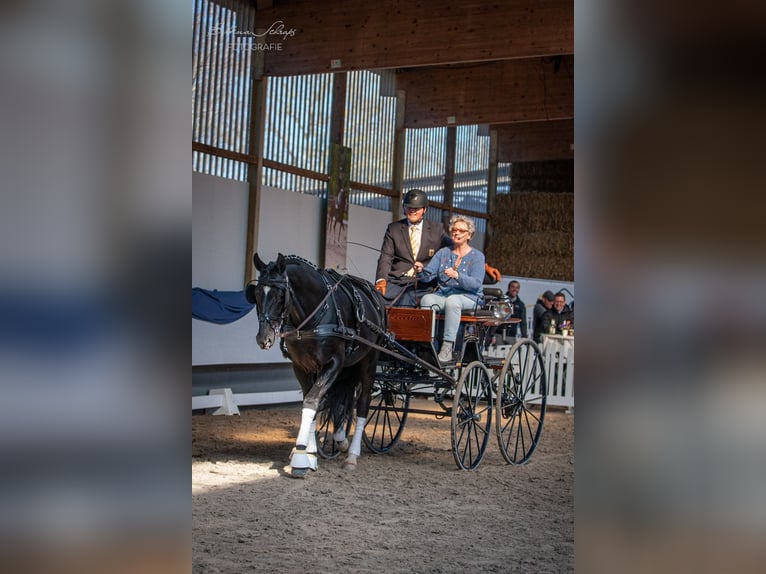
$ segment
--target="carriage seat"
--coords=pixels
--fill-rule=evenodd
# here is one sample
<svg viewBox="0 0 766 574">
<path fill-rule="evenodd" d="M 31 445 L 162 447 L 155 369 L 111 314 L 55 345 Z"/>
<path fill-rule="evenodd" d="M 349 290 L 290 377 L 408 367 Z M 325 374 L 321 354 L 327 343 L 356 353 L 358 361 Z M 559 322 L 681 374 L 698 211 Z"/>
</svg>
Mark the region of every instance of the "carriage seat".
<svg viewBox="0 0 766 574">
<path fill-rule="evenodd" d="M 461 316 L 466 317 L 493 317 L 495 312 L 488 306 L 490 302 L 502 299 L 504 295 L 504 293 L 502 289 L 495 287 L 486 286 L 483 286 L 484 298 L 484 305 L 482 308 L 466 309 L 462 310 Z"/>
<path fill-rule="evenodd" d="M 486 301 L 497 299 L 501 299 L 504 297 L 504 293 L 501 288 L 484 286 L 483 289 L 484 296 Z"/>
</svg>

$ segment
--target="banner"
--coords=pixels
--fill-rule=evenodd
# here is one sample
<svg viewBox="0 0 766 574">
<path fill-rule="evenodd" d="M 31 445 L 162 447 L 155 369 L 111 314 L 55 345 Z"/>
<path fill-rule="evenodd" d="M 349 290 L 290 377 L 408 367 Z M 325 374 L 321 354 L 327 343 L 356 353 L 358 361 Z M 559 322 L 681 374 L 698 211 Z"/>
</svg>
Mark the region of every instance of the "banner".
<svg viewBox="0 0 766 574">
<path fill-rule="evenodd" d="M 325 268 L 330 268 L 342 273 L 346 272 L 347 242 L 348 226 L 349 182 L 351 159 L 351 149 L 337 144 L 331 144 L 330 167 L 330 177 L 327 202 L 327 209 L 325 243 Z"/>
</svg>

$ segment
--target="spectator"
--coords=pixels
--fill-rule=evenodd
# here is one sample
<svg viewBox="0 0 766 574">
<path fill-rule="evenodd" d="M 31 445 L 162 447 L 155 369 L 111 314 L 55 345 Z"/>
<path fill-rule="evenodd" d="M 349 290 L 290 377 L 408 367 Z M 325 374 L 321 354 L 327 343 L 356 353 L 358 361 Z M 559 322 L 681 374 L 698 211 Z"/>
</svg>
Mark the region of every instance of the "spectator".
<svg viewBox="0 0 766 574">
<path fill-rule="evenodd" d="M 542 320 L 543 315 L 550 309 L 551 309 L 554 301 L 554 295 L 552 291 L 547 290 L 538 298 L 533 311 L 533 340 L 539 343 L 541 340 L 541 335 L 543 331 Z"/>
<path fill-rule="evenodd" d="M 414 287 L 403 293 L 410 285 L 414 286 L 416 275 L 414 264 L 419 261 L 425 267 L 440 248 L 453 246 L 452 240 L 445 231 L 441 223 L 424 219 L 428 204 L 428 198 L 425 192 L 419 189 L 411 189 L 404 195 L 403 206 L 406 217 L 387 226 L 377 266 L 375 287 L 385 297 L 388 302 L 400 306 L 417 306 L 416 298 L 433 289 L 433 284 L 419 280 L 416 293 Z M 413 254 L 413 245 L 417 252 Z"/>
<path fill-rule="evenodd" d="M 568 328 L 573 326 L 573 313 L 566 304 L 566 297 L 562 292 L 558 292 L 554 297 L 552 308 L 547 311 L 543 316 L 541 329 L 543 334 L 549 334 L 552 327 L 556 334 L 560 334 L 562 328 Z"/>
<path fill-rule="evenodd" d="M 463 309 L 475 309 L 477 304 L 483 299 L 483 282 L 485 270 L 485 258 L 482 252 L 469 246 L 468 242 L 475 232 L 475 224 L 471 218 L 461 215 L 454 215 L 450 222 L 450 229 L 455 246 L 440 249 L 424 269 L 422 262 L 416 262 L 415 267 L 418 273 L 427 279 L 433 277 L 438 278 L 438 287 L 436 291 L 423 296 L 420 303 L 422 308 L 433 308 L 444 313 L 445 317 L 443 338 L 438 358 L 440 364 L 451 362 L 455 342 Z"/>
<path fill-rule="evenodd" d="M 521 322 L 512 324 L 505 327 L 505 337 L 514 338 L 519 334 L 525 339 L 528 335 L 526 308 L 525 304 L 518 296 L 520 289 L 520 283 L 516 280 L 511 280 L 508 285 L 507 292 L 512 311 L 511 318 L 521 319 Z"/>
</svg>

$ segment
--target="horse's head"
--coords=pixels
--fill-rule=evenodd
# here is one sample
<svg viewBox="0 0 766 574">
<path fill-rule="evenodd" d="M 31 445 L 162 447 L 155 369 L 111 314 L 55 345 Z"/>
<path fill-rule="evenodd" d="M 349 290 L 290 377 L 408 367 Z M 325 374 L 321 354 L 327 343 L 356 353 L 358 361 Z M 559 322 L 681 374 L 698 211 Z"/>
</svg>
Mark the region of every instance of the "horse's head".
<svg viewBox="0 0 766 574">
<path fill-rule="evenodd" d="M 259 329 L 256 340 L 260 347 L 267 350 L 274 344 L 280 335 L 281 329 L 290 311 L 291 305 L 291 289 L 286 271 L 286 260 L 280 252 L 276 262 L 264 263 L 256 253 L 253 259 L 255 266 L 259 273 L 256 285 L 248 287 L 248 299 L 255 303 L 258 311 Z"/>
</svg>

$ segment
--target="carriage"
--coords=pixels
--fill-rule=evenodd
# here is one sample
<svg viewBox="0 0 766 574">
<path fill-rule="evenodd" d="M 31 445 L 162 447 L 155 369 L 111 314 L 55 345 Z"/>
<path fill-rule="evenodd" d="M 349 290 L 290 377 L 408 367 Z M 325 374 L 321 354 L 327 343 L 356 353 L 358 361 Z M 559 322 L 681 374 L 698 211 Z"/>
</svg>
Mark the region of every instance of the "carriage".
<svg viewBox="0 0 766 574">
<path fill-rule="evenodd" d="M 488 352 L 498 329 L 520 320 L 508 318 L 501 289 L 484 287 L 485 303 L 482 308 L 463 313 L 455 363 L 440 367 L 434 343 L 442 317 L 432 310 L 392 307 L 388 308 L 388 323 L 392 338 L 380 355 L 374 383 L 368 419 L 363 438 L 364 445 L 373 453 L 385 453 L 392 449 L 402 436 L 410 412 L 450 418 L 452 451 L 457 466 L 467 471 L 476 468 L 484 456 L 494 426 L 497 443 L 505 460 L 512 464 L 523 464 L 529 460 L 540 440 L 546 408 L 546 379 L 541 352 L 531 339 L 518 340 L 503 357 L 490 356 Z M 332 439 L 332 425 L 326 409 L 318 414 L 319 422 L 317 426 L 319 454 L 327 459 L 341 454 Z M 434 409 L 413 408 L 412 403 L 424 395 L 435 404 Z"/>
<path fill-rule="evenodd" d="M 369 283 L 357 278 L 319 269 L 301 258 L 280 255 L 276 263 L 265 264 L 255 255 L 254 259 L 260 271 L 260 301 L 252 284 L 249 297 L 259 305 L 259 343 L 264 349 L 278 339 L 286 356 L 291 359 L 304 392 L 304 418 L 297 443 L 302 463 L 296 463 L 293 451 L 293 476 L 304 476 L 306 468 L 316 468 L 305 455 L 306 444 L 311 442 L 320 458 L 334 458 L 349 450 L 348 436 L 353 426 L 351 402 L 356 401 L 357 428 L 353 434 L 358 447 L 361 442 L 373 453 L 389 452 L 401 438 L 410 412 L 451 419 L 451 444 L 455 462 L 461 470 L 475 470 L 484 456 L 494 427 L 497 443 L 505 460 L 511 464 L 525 464 L 540 442 L 547 402 L 547 382 L 541 351 L 531 339 L 518 339 L 502 358 L 488 352 L 500 328 L 520 320 L 510 318 L 510 305 L 501 289 L 484 285 L 484 305 L 462 313 L 454 361 L 441 365 L 433 341 L 439 340 L 444 318 L 431 309 L 380 306 L 382 300 Z M 288 271 L 290 262 L 320 276 L 313 288 L 305 290 L 305 297 L 315 297 L 296 312 L 296 284 L 303 280 L 295 271 L 291 282 Z M 326 376 L 322 370 L 308 368 L 309 355 L 325 356 L 313 365 L 332 364 L 334 372 Z M 349 374 L 334 362 L 358 364 Z M 425 397 L 434 404 L 433 408 L 414 408 Z M 344 397 L 331 391 L 332 385 L 349 390 Z M 362 380 L 362 384 L 348 382 L 352 376 Z M 272 292 L 271 308 L 264 299 Z M 318 391 L 329 380 L 325 394 Z"/>
</svg>

